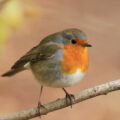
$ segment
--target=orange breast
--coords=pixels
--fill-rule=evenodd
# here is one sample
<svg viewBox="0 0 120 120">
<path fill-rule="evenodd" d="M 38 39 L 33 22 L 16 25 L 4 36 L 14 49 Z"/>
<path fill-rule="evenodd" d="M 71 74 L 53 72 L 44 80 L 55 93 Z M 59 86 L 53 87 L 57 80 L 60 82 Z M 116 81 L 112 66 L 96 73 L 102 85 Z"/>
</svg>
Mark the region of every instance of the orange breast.
<svg viewBox="0 0 120 120">
<path fill-rule="evenodd" d="M 64 51 L 64 55 L 62 67 L 61 69 L 62 69 L 64 73 L 68 74 L 75 73 L 77 70 L 78 69 L 82 70 L 80 71 L 84 73 L 85 73 L 88 68 L 89 60 L 87 49 L 86 47 L 82 47 L 82 46 L 75 44 L 77 45 L 68 44 L 70 45 L 61 46 Z"/>
</svg>

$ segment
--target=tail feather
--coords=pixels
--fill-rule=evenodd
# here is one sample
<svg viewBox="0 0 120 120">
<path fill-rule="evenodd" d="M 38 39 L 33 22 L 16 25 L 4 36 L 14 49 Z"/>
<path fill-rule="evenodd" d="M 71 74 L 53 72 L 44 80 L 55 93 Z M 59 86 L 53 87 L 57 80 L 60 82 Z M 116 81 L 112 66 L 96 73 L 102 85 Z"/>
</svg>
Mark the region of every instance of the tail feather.
<svg viewBox="0 0 120 120">
<path fill-rule="evenodd" d="M 7 76 L 9 77 L 13 75 L 14 75 L 19 72 L 25 70 L 24 68 L 19 68 L 21 69 L 12 69 L 5 73 L 0 76 L 5 77 Z"/>
</svg>

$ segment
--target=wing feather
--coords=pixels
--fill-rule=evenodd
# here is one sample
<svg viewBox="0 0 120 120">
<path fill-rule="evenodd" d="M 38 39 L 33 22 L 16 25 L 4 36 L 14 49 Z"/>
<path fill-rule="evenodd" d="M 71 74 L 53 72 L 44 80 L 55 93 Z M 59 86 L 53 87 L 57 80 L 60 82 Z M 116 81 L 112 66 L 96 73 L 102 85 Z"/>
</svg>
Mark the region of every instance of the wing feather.
<svg viewBox="0 0 120 120">
<path fill-rule="evenodd" d="M 17 61 L 16 62 L 11 68 L 14 69 L 20 68 L 24 66 L 26 63 L 31 62 L 36 62 L 37 61 L 49 59 L 55 52 L 58 48 L 59 50 L 59 47 L 55 44 L 50 44 L 46 45 L 46 44 L 41 46 L 39 45 L 33 48 L 22 57 Z"/>
</svg>

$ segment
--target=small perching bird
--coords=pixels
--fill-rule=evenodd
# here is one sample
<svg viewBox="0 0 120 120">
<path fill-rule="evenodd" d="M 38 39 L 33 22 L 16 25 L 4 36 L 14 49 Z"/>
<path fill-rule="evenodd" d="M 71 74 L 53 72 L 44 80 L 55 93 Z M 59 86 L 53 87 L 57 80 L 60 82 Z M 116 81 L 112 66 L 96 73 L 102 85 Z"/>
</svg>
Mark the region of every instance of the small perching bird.
<svg viewBox="0 0 120 120">
<path fill-rule="evenodd" d="M 78 29 L 67 29 L 50 35 L 44 38 L 38 45 L 34 47 L 22 57 L 12 66 L 10 70 L 2 75 L 3 77 L 7 76 L 11 76 L 14 75 L 19 72 L 30 69 L 32 71 L 36 78 L 39 82 L 41 86 L 40 98 L 41 98 L 42 90 L 44 86 L 59 88 L 62 88 L 66 94 L 66 98 L 68 98 L 71 102 L 71 106 L 72 104 L 72 98 L 73 96 L 66 91 L 65 88 L 66 87 L 72 86 L 76 84 L 81 80 L 82 80 L 85 75 L 88 68 L 89 60 L 87 48 L 92 46 L 88 43 L 88 39 L 85 33 L 82 31 Z M 38 107 L 40 108 L 42 105 L 39 98 Z"/>
</svg>

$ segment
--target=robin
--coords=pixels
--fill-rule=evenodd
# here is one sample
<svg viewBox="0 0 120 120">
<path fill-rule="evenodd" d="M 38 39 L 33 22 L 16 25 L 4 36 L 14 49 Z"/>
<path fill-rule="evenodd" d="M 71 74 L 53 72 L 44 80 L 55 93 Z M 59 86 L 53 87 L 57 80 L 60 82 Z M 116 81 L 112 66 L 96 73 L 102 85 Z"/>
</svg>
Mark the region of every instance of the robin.
<svg viewBox="0 0 120 120">
<path fill-rule="evenodd" d="M 65 89 L 65 87 L 69 87 L 74 85 L 81 81 L 85 75 L 88 68 L 89 60 L 87 48 L 92 46 L 88 43 L 88 39 L 85 33 L 82 31 L 78 29 L 72 28 L 74 29 L 66 29 L 62 31 L 52 34 L 44 38 L 38 45 L 34 47 L 29 51 L 22 57 L 12 66 L 10 70 L 2 75 L 3 77 L 7 76 L 11 76 L 22 71 L 30 69 L 33 73 L 36 79 L 37 79 L 41 86 L 40 96 L 39 97 L 38 107 L 39 109 L 42 105 L 40 101 L 42 92 L 44 86 L 59 88 L 63 89 L 66 95 L 66 101 L 69 99 L 72 107 L 72 99 L 73 95 L 68 93 Z"/>
</svg>

